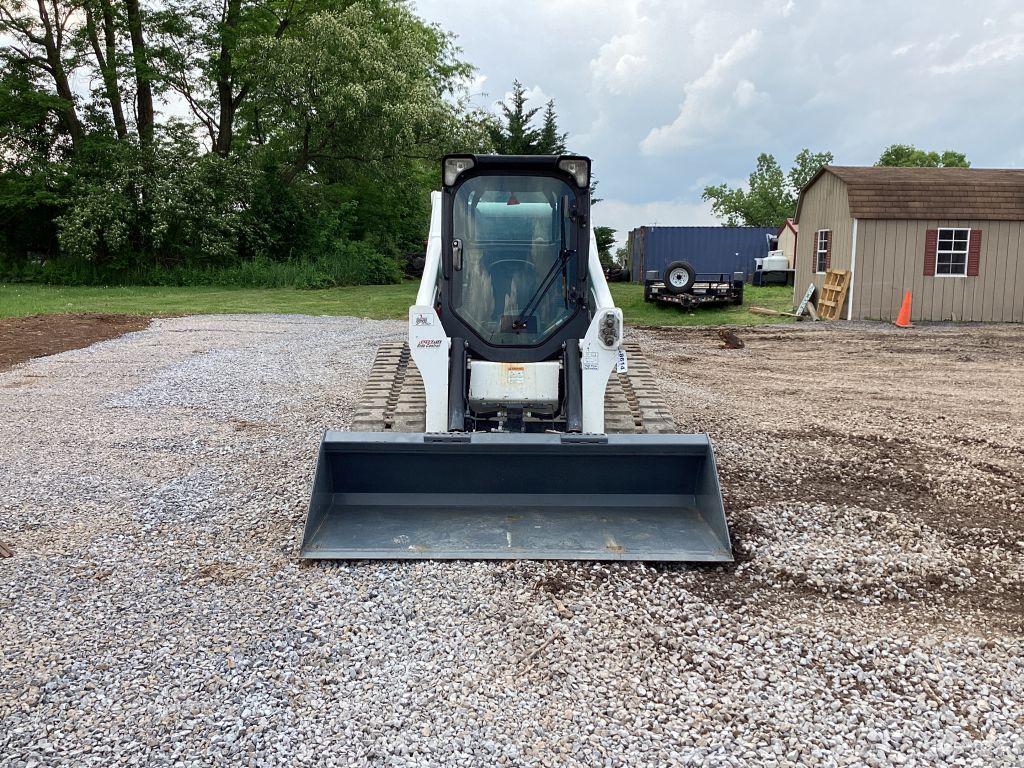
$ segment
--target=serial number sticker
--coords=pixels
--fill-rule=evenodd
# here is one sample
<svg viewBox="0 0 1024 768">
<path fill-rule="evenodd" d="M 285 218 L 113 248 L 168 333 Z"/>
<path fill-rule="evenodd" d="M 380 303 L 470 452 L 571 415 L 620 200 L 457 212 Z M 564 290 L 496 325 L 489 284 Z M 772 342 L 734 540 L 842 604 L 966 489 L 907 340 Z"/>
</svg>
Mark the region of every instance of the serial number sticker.
<svg viewBox="0 0 1024 768">
<path fill-rule="evenodd" d="M 626 373 L 628 369 L 626 354 L 624 349 L 620 348 L 617 353 L 616 366 L 616 371 L 619 373 Z"/>
<path fill-rule="evenodd" d="M 586 352 L 583 357 L 582 366 L 584 370 L 599 370 L 599 355 L 595 352 Z"/>
<path fill-rule="evenodd" d="M 414 326 L 429 326 L 433 324 L 433 315 L 428 313 L 417 313 L 414 318 Z"/>
</svg>

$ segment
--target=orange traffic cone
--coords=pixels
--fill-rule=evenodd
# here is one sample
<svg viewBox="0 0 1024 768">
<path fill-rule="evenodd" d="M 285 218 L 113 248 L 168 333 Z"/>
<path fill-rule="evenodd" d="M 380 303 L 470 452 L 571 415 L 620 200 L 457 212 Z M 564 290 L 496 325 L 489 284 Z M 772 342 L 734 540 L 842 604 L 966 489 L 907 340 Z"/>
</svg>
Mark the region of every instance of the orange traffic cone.
<svg viewBox="0 0 1024 768">
<path fill-rule="evenodd" d="M 911 320 L 911 291 L 906 291 L 898 317 L 895 322 L 896 327 L 907 328 L 912 327 Z"/>
</svg>

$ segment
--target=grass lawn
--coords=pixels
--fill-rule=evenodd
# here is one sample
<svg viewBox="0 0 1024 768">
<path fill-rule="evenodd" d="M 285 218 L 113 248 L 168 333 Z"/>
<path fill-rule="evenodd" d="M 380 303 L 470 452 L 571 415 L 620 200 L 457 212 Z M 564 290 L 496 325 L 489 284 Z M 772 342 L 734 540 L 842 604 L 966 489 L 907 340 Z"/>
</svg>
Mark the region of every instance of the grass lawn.
<svg viewBox="0 0 1024 768">
<path fill-rule="evenodd" d="M 417 283 L 410 281 L 397 285 L 351 287 L 321 290 L 225 288 L 209 287 L 66 287 L 25 284 L 0 285 L 0 317 L 62 312 L 94 312 L 150 315 L 169 314 L 252 313 L 290 313 L 314 315 L 351 315 L 378 319 L 407 317 L 408 308 L 415 299 Z"/>
<path fill-rule="evenodd" d="M 403 319 L 415 297 L 417 282 L 408 281 L 399 285 L 350 287 L 324 290 L 211 288 L 206 287 L 59 287 L 29 284 L 0 285 L 0 317 L 69 312 L 82 313 L 88 312 L 150 315 L 171 314 L 244 313 L 293 313 L 315 315 L 348 315 L 381 319 Z M 745 306 L 701 309 L 691 312 L 644 302 L 642 286 L 622 283 L 611 284 L 611 290 L 629 325 L 749 325 L 790 321 L 791 318 L 756 315 L 747 311 L 747 306 L 756 305 L 787 311 L 793 307 L 792 289 L 783 287 L 745 288 Z"/>
<path fill-rule="evenodd" d="M 632 325 L 677 326 L 740 325 L 755 325 L 785 322 L 792 322 L 795 318 L 754 314 L 748 311 L 749 306 L 759 306 L 780 311 L 793 311 L 793 288 L 777 286 L 760 287 L 746 286 L 744 290 L 744 304 L 740 306 L 710 307 L 686 311 L 674 305 L 664 305 L 653 302 L 645 302 L 643 298 L 643 286 L 624 283 L 614 283 L 610 286 L 616 305 L 622 309 L 626 323 Z"/>
</svg>

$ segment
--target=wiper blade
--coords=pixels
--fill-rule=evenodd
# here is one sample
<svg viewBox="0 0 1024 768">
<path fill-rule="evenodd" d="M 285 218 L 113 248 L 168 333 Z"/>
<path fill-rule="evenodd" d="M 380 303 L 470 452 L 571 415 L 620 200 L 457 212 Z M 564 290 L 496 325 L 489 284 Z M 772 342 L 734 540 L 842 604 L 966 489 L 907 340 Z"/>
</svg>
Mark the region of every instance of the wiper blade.
<svg viewBox="0 0 1024 768">
<path fill-rule="evenodd" d="M 558 260 L 554 261 L 543 279 L 537 289 L 517 317 L 517 321 L 521 323 L 525 322 L 525 318 L 531 314 L 536 309 L 535 305 L 538 304 L 541 298 L 547 291 L 558 272 L 567 262 L 570 255 L 575 255 L 575 251 L 567 249 L 562 249 Z"/>
</svg>

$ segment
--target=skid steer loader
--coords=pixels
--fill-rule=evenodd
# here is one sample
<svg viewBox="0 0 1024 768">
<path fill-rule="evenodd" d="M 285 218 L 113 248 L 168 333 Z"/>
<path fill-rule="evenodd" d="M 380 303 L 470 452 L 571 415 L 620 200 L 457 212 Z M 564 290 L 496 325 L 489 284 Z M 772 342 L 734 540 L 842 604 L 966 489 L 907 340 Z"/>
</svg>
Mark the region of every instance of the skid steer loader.
<svg viewBox="0 0 1024 768">
<path fill-rule="evenodd" d="M 622 314 L 613 301 L 600 265 L 590 214 L 590 159 L 578 156 L 449 155 L 442 160 L 442 191 L 434 193 L 425 266 L 415 305 L 410 308 L 408 342 L 381 346 L 349 432 L 327 431 L 321 443 L 301 552 L 303 558 L 386 559 L 429 558 L 732 561 L 731 548 L 711 443 L 704 434 L 677 434 L 639 349 L 624 343 Z"/>
</svg>

